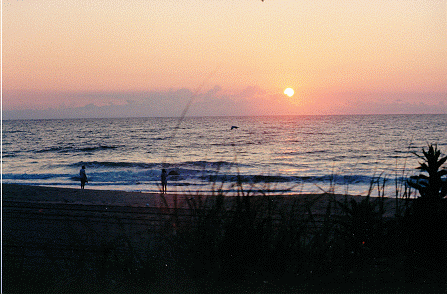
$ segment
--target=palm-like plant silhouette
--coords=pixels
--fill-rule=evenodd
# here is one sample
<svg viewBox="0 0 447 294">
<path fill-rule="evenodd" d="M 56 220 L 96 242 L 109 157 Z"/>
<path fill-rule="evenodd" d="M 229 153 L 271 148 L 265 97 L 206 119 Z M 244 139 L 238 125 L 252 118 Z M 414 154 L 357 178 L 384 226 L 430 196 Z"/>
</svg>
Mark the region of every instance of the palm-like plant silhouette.
<svg viewBox="0 0 447 294">
<path fill-rule="evenodd" d="M 421 170 L 420 174 L 416 176 L 412 176 L 408 181 L 408 185 L 418 190 L 421 196 L 413 204 L 411 216 L 409 219 L 410 228 L 408 252 L 408 262 L 406 269 L 408 275 L 409 281 L 429 281 L 442 284 L 447 273 L 447 228 L 445 225 L 447 222 L 447 204 L 444 198 L 447 194 L 447 169 L 441 167 L 447 160 L 447 156 L 441 158 L 441 152 L 438 150 L 437 145 L 430 144 L 427 151 L 422 149 L 423 155 L 413 153 L 423 160 L 417 169 Z"/>
<path fill-rule="evenodd" d="M 447 196 L 447 179 L 442 178 L 447 175 L 447 168 L 441 169 L 442 165 L 447 161 L 447 156 L 441 158 L 441 151 L 437 149 L 437 145 L 430 144 L 426 152 L 424 148 L 422 149 L 423 155 L 420 155 L 415 152 L 413 153 L 419 158 L 423 160 L 417 169 L 421 170 L 420 174 L 416 176 L 412 176 L 408 182 L 408 185 L 418 190 L 422 198 L 435 200 L 436 199 L 441 199 Z"/>
</svg>

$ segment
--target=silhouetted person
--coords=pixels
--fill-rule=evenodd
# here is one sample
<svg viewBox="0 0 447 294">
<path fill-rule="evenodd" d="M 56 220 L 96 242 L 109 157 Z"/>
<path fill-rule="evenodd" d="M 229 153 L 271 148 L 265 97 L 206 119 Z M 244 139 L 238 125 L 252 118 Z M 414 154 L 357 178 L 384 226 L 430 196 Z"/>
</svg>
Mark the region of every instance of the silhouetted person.
<svg viewBox="0 0 447 294">
<path fill-rule="evenodd" d="M 80 171 L 80 177 L 81 185 L 81 189 L 84 189 L 86 181 L 87 183 L 88 181 L 85 170 L 85 166 L 82 166 L 81 170 Z"/>
<path fill-rule="evenodd" d="M 167 189 L 167 173 L 165 169 L 162 169 L 161 177 L 162 191 L 163 194 L 166 193 Z"/>
</svg>

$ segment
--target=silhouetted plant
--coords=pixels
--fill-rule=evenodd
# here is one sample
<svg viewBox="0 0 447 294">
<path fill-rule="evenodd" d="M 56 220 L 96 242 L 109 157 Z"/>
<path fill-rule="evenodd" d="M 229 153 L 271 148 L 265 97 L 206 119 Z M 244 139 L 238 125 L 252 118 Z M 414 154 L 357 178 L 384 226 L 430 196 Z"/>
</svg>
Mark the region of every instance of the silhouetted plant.
<svg viewBox="0 0 447 294">
<path fill-rule="evenodd" d="M 447 175 L 447 170 L 442 168 L 443 164 L 447 161 L 447 157 L 441 157 L 441 152 L 438 150 L 436 145 L 430 144 L 427 151 L 422 149 L 423 155 L 415 154 L 419 158 L 423 160 L 418 168 L 421 172 L 419 175 L 411 177 L 407 184 L 419 191 L 421 197 L 414 201 L 411 214 L 408 216 L 409 224 L 411 228 L 409 235 L 409 250 L 407 264 L 406 268 L 409 281 L 431 281 L 435 283 L 441 283 L 445 282 L 447 258 L 447 225 L 447 204 L 444 198 L 447 194 L 447 180 L 443 177 Z"/>
<path fill-rule="evenodd" d="M 336 220 L 338 237 L 337 240 L 340 247 L 340 254 L 346 266 L 353 267 L 362 263 L 362 261 L 370 257 L 373 249 L 377 249 L 378 243 L 383 240 L 382 217 L 382 212 L 380 208 L 381 197 L 375 201 L 371 201 L 371 197 L 367 196 L 359 202 L 353 199 L 346 203 L 339 201 L 336 202 L 341 209 L 344 215 L 338 216 L 334 216 Z"/>
<path fill-rule="evenodd" d="M 447 196 L 447 179 L 442 178 L 447 175 L 447 169 L 441 169 L 442 165 L 447 161 L 447 156 L 441 158 L 441 152 L 438 150 L 437 145 L 430 144 L 426 152 L 424 148 L 422 149 L 423 155 L 420 155 L 415 152 L 413 152 L 417 157 L 423 160 L 417 169 L 421 170 L 420 174 L 416 176 L 412 176 L 408 183 L 412 187 L 418 190 L 422 198 L 433 199 L 441 199 Z"/>
</svg>

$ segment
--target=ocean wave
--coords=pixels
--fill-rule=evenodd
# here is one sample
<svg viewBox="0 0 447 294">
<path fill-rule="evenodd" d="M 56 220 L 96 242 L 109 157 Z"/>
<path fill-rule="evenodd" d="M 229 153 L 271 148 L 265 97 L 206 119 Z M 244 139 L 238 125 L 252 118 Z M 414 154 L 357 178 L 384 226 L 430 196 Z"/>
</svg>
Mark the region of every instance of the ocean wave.
<svg viewBox="0 0 447 294">
<path fill-rule="evenodd" d="M 101 145 L 99 146 L 89 147 L 79 148 L 79 151 L 95 151 L 99 150 L 114 149 L 120 148 L 122 146 L 105 146 Z"/>
<path fill-rule="evenodd" d="M 52 147 L 39 150 L 36 150 L 35 153 L 52 153 L 52 152 L 56 153 L 60 153 L 81 152 L 90 152 L 103 150 L 112 149 L 116 149 L 121 147 L 123 146 L 115 146 L 99 145 L 101 146 L 84 147 L 78 148 L 80 147 L 68 147 L 64 146 L 58 147 Z"/>
<path fill-rule="evenodd" d="M 197 161 L 188 161 L 176 164 L 174 164 L 174 166 L 178 165 L 179 166 L 194 166 L 206 168 L 207 167 L 217 168 L 224 167 L 228 167 L 233 166 L 236 164 L 234 162 L 224 161 L 208 161 L 201 160 Z"/>
<path fill-rule="evenodd" d="M 69 167 L 79 167 L 83 165 L 87 167 L 88 169 L 103 168 L 133 168 L 150 169 L 159 167 L 162 164 L 158 163 L 153 163 L 131 162 L 116 162 L 96 161 L 88 162 L 80 161 L 82 162 L 72 163 L 74 164 L 69 164 Z"/>
<path fill-rule="evenodd" d="M 235 163 L 227 161 L 209 161 L 199 160 L 197 161 L 189 161 L 174 163 L 168 163 L 158 162 L 154 163 L 136 162 L 125 162 L 117 161 L 119 162 L 109 161 L 94 161 L 90 162 L 82 161 L 74 163 L 67 165 L 70 167 L 78 167 L 84 165 L 88 168 L 130 168 L 153 169 L 159 169 L 163 168 L 177 170 L 175 169 L 197 170 L 199 173 L 207 169 L 216 170 L 225 167 L 230 167 L 235 166 Z M 237 163 L 237 166 L 243 166 L 245 165 Z"/>
<path fill-rule="evenodd" d="M 236 189 L 235 184 L 239 183 L 250 189 L 266 189 L 270 192 L 295 192 L 298 186 L 298 192 L 309 191 L 319 191 L 320 187 L 334 187 L 339 190 L 349 186 L 350 192 L 362 193 L 378 183 L 374 177 L 362 175 L 348 175 L 298 176 L 267 175 L 227 173 L 200 171 L 196 169 L 190 169 L 178 168 L 178 174 L 168 176 L 168 186 L 178 192 L 191 191 L 206 191 L 214 189 L 213 183 L 228 193 Z M 124 170 L 108 169 L 102 170 L 86 169 L 90 187 L 120 189 L 131 191 L 158 191 L 160 179 L 160 169 L 137 170 L 133 169 Z M 70 174 L 47 173 L 43 174 L 3 174 L 4 183 L 13 183 L 47 185 L 75 186 L 79 184 L 79 176 L 77 171 Z M 399 181 L 404 181 L 407 179 L 402 177 Z"/>
<path fill-rule="evenodd" d="M 372 182 L 374 177 L 362 175 L 341 175 L 335 176 L 331 175 L 319 176 L 291 176 L 246 174 L 246 175 L 227 173 L 223 173 L 207 172 L 195 170 L 181 169 L 176 169 L 177 173 L 169 176 L 170 181 L 176 182 L 189 181 L 189 183 L 200 182 L 207 182 L 211 183 L 215 182 L 254 183 L 298 183 L 302 182 L 313 183 L 327 183 L 332 182 L 338 184 L 363 184 Z M 130 183 L 146 181 L 158 181 L 160 174 L 158 169 L 151 169 L 143 171 L 116 171 L 112 170 L 106 171 L 96 171 L 91 167 L 92 172 L 88 172 L 88 178 L 97 182 L 122 183 L 128 182 Z M 71 181 L 75 181 L 79 180 L 79 176 L 77 172 L 72 174 L 42 173 L 44 174 L 3 174 L 3 179 L 16 180 L 45 180 L 55 178 L 65 178 Z"/>
<path fill-rule="evenodd" d="M 15 174 L 7 173 L 2 175 L 3 179 L 10 180 L 45 180 L 55 178 L 70 178 L 73 176 L 69 174 L 56 174 L 52 173 L 34 174 L 25 173 L 23 174 Z"/>
<path fill-rule="evenodd" d="M 299 177 L 300 180 L 306 182 L 316 182 L 314 183 L 323 182 L 327 182 L 325 183 L 331 182 L 335 184 L 362 184 L 369 183 L 375 179 L 376 179 L 376 177 L 364 175 L 323 175 L 319 176 L 305 176 Z"/>
<path fill-rule="evenodd" d="M 309 187 L 316 190 L 333 184 L 338 189 L 345 189 L 348 185 L 350 190 L 365 191 L 376 179 L 378 174 L 389 178 L 388 185 L 394 185 L 394 179 L 398 176 L 417 172 L 418 159 L 411 151 L 421 154 L 422 148 L 427 148 L 427 142 L 437 143 L 444 153 L 447 145 L 445 131 L 447 124 L 446 116 L 385 116 L 378 120 L 375 116 L 311 117 L 299 117 L 189 118 L 184 120 L 174 140 L 166 136 L 177 123 L 177 119 L 103 119 L 83 121 L 77 120 L 39 121 L 9 121 L 5 123 L 3 163 L 3 179 L 9 182 L 76 185 L 80 167 L 85 164 L 91 186 L 112 189 L 128 189 L 156 190 L 160 180 L 161 169 L 165 168 L 178 174 L 169 176 L 169 184 L 181 187 L 212 184 L 218 181 L 231 188 L 238 182 L 279 187 Z M 239 132 L 219 132 L 231 125 L 240 125 Z M 79 128 L 81 121 L 83 126 L 81 134 Z M 25 132 L 24 136 L 15 133 Z"/>
<path fill-rule="evenodd" d="M 273 183 L 275 182 L 280 183 L 284 183 L 296 181 L 297 177 L 281 176 L 277 176 L 255 175 L 246 175 L 225 174 L 221 175 L 211 175 L 202 177 L 203 180 L 208 180 L 211 182 L 230 182 L 253 183 Z"/>
<path fill-rule="evenodd" d="M 335 184 L 366 184 L 370 183 L 376 179 L 375 177 L 363 175 L 333 175 L 311 176 L 292 176 L 270 175 L 250 175 L 220 174 L 215 175 L 205 175 L 201 176 L 201 180 L 208 180 L 211 182 L 224 182 L 228 181 L 231 182 L 254 183 L 298 183 L 302 182 L 311 183 L 329 183 L 331 182 Z"/>
<path fill-rule="evenodd" d="M 330 150 L 313 150 L 311 151 L 287 151 L 282 153 L 282 154 L 287 155 L 295 155 L 293 156 L 300 155 L 305 155 L 322 154 L 328 154 L 333 152 Z"/>
</svg>

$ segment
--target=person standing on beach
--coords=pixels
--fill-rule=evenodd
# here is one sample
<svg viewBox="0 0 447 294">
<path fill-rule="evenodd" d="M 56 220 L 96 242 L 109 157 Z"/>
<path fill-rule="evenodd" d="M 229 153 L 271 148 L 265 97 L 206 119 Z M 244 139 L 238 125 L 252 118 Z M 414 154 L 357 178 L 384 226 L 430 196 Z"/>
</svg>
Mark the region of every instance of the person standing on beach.
<svg viewBox="0 0 447 294">
<path fill-rule="evenodd" d="M 84 189 L 86 181 L 87 183 L 88 181 L 85 170 L 85 166 L 82 166 L 81 170 L 80 171 L 80 177 L 81 185 L 81 189 Z"/>
<path fill-rule="evenodd" d="M 167 190 L 167 174 L 166 169 L 162 169 L 161 178 L 162 190 L 162 194 L 165 194 Z"/>
</svg>

